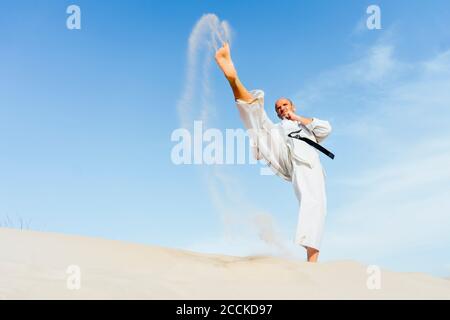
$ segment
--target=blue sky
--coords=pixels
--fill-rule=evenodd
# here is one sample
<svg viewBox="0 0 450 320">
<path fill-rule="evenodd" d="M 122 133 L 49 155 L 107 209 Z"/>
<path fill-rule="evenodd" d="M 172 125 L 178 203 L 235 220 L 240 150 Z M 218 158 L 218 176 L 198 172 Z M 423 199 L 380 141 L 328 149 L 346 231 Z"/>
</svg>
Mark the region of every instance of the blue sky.
<svg viewBox="0 0 450 320">
<path fill-rule="evenodd" d="M 448 27 L 450 4 L 446 1 L 347 1 L 345 5 L 334 1 L 3 1 L 0 5 L 0 221 L 24 219 L 32 229 L 77 234 L 218 253 L 253 254 L 270 250 L 249 225 L 248 212 L 264 212 L 284 246 L 294 236 L 297 218 L 297 202 L 289 184 L 275 177 L 259 176 L 259 166 L 248 165 L 220 167 L 233 187 L 227 209 L 233 211 L 233 216 L 225 216 L 211 194 L 209 169 L 198 166 L 175 166 L 171 160 L 171 132 L 179 126 L 177 106 L 185 84 L 187 40 L 195 23 L 204 13 L 214 13 L 231 24 L 233 57 L 243 82 L 250 88 L 265 90 L 268 115 L 275 120 L 272 104 L 278 96 L 291 96 L 298 105 L 300 114 L 328 119 L 335 129 L 325 144 L 337 155 L 335 160 L 321 159 L 327 172 L 328 216 L 323 248 L 323 260 L 350 259 L 399 271 L 420 271 L 442 276 L 450 276 L 449 137 L 450 31 Z M 230 93 L 221 73 L 213 66 L 211 73 L 214 102 L 217 112 L 214 124 L 221 129 L 242 127 Z M 364 26 L 367 6 L 378 3 L 382 14 L 382 30 L 367 30 Z M 82 30 L 66 29 L 66 7 L 71 4 L 79 5 L 82 12 Z"/>
</svg>

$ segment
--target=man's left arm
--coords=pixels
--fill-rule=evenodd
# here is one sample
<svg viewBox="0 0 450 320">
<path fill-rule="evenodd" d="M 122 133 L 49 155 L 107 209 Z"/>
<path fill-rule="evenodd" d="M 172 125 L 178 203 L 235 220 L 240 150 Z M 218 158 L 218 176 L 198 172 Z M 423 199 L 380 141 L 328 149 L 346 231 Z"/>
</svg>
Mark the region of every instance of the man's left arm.
<svg viewBox="0 0 450 320">
<path fill-rule="evenodd" d="M 299 122 L 309 129 L 315 136 L 317 140 L 317 143 L 321 143 L 331 132 L 332 128 L 329 122 L 328 121 L 319 119 L 314 117 L 312 118 L 308 118 L 301 116 L 295 115 L 292 120 L 298 121 Z"/>
</svg>

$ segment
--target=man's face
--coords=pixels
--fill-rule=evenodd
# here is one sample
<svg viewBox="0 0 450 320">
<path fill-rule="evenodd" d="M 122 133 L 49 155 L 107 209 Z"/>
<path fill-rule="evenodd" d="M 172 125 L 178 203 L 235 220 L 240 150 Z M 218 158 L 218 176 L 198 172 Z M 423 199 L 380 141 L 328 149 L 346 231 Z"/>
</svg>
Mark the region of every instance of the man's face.
<svg viewBox="0 0 450 320">
<path fill-rule="evenodd" d="M 289 113 L 293 113 L 295 112 L 295 108 L 288 99 L 284 98 L 281 98 L 277 100 L 275 104 L 275 110 L 279 118 L 282 119 L 287 118 L 287 117 Z"/>
</svg>

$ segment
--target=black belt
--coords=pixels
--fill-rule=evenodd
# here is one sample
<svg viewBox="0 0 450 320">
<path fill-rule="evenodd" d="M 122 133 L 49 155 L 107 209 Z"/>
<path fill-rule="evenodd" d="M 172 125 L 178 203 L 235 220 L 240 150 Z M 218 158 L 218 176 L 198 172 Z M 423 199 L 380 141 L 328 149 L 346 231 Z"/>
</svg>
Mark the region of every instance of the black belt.
<svg viewBox="0 0 450 320">
<path fill-rule="evenodd" d="M 288 134 L 289 137 L 301 140 L 307 143 L 313 147 L 317 149 L 332 159 L 334 159 L 335 155 L 331 152 L 317 143 L 305 137 L 301 137 L 298 133 L 303 130 L 301 128 L 300 130 L 292 132 Z"/>
</svg>

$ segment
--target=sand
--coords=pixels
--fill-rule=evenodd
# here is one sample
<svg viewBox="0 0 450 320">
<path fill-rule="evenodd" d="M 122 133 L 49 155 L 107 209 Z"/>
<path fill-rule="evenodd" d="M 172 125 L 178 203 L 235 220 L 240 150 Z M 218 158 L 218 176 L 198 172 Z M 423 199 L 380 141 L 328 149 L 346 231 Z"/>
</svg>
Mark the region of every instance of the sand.
<svg viewBox="0 0 450 320">
<path fill-rule="evenodd" d="M 450 281 L 419 273 L 398 273 L 381 269 L 379 289 L 369 289 L 367 266 L 351 261 L 340 261 L 312 264 L 300 261 L 268 256 L 239 257 L 198 253 L 182 250 L 87 237 L 0 228 L 0 299 L 275 299 L 450 299 Z"/>
</svg>

